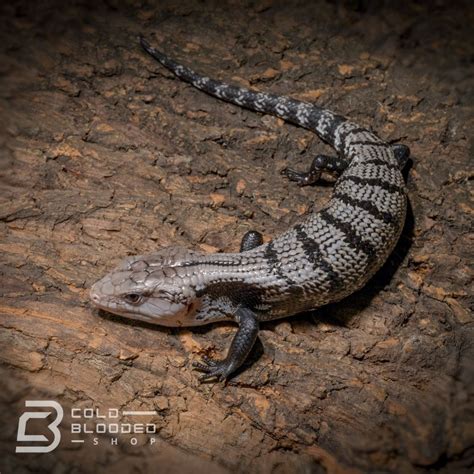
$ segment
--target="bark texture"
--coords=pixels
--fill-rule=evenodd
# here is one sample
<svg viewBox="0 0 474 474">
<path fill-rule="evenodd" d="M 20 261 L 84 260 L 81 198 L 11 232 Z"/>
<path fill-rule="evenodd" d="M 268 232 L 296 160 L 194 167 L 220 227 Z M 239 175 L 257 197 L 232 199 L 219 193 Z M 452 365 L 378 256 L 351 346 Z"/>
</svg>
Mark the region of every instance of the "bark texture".
<svg viewBox="0 0 474 474">
<path fill-rule="evenodd" d="M 2 7 L 0 23 L 1 269 L 0 332 L 1 472 L 122 472 L 381 473 L 472 472 L 474 459 L 474 395 L 472 288 L 473 209 L 468 187 L 472 174 L 473 9 L 468 2 L 381 2 L 376 8 L 369 2 L 198 2 L 86 1 L 13 1 Z M 223 354 L 236 329 L 225 324 L 195 330 L 159 328 L 98 314 L 88 304 L 88 287 L 124 257 L 176 244 L 208 251 L 237 251 L 242 234 L 252 228 L 263 232 L 267 240 L 324 203 L 331 193 L 330 185 L 300 189 L 281 178 L 278 171 L 288 165 L 305 169 L 315 154 L 332 152 L 311 133 L 213 99 L 178 80 L 142 52 L 136 38 L 140 32 L 165 51 L 208 76 L 320 103 L 378 132 L 382 137 L 411 146 L 413 162 L 407 176 L 411 210 L 400 244 L 381 272 L 361 291 L 339 303 L 305 315 L 264 325 L 250 364 L 227 385 L 200 385 L 190 363 L 204 353 Z M 113 446 L 108 435 L 86 437 L 84 445 L 70 443 L 71 407 L 157 411 L 139 419 L 157 425 L 156 443 L 141 435 L 135 447 L 125 435 Z M 57 399 L 65 409 L 60 448 L 48 454 L 15 454 L 17 424 L 26 400 Z"/>
</svg>

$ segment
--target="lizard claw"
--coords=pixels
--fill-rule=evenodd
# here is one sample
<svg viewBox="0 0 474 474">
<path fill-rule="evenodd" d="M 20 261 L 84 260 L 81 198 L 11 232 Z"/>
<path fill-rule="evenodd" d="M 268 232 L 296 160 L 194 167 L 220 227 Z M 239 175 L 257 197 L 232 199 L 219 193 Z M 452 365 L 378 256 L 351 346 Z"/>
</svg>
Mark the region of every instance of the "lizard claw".
<svg viewBox="0 0 474 474">
<path fill-rule="evenodd" d="M 193 362 L 193 366 L 195 369 L 204 373 L 205 374 L 198 378 L 200 382 L 206 382 L 215 379 L 218 381 L 225 381 L 232 372 L 234 368 L 233 365 L 225 360 L 217 361 L 205 356 L 201 359 L 203 363 L 197 362 Z"/>
<path fill-rule="evenodd" d="M 215 367 L 218 363 L 219 362 L 207 356 L 203 356 L 202 359 L 203 362 L 208 366 Z"/>
</svg>

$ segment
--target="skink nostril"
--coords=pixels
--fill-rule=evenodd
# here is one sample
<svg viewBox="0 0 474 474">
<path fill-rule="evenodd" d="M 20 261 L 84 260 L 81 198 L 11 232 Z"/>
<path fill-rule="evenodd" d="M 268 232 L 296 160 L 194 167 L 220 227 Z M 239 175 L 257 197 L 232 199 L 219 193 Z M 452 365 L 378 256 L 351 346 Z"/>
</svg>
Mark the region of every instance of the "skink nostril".
<svg viewBox="0 0 474 474">
<path fill-rule="evenodd" d="M 90 293 L 90 299 L 91 299 L 93 303 L 99 303 L 100 299 L 99 295 L 96 293 L 92 291 Z"/>
</svg>

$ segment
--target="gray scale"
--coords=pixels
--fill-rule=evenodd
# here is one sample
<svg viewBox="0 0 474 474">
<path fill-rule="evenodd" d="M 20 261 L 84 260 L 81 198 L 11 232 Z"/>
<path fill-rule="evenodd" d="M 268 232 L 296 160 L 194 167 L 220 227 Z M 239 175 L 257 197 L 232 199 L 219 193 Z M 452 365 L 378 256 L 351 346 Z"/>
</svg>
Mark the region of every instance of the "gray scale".
<svg viewBox="0 0 474 474">
<path fill-rule="evenodd" d="M 338 188 L 338 192 L 342 192 L 347 195 L 360 200 L 369 200 L 381 211 L 387 211 L 393 214 L 398 215 L 400 211 L 403 211 L 405 200 L 403 195 L 401 196 L 397 193 L 390 192 L 377 185 L 365 184 L 359 184 L 348 181 L 340 184 Z"/>
</svg>

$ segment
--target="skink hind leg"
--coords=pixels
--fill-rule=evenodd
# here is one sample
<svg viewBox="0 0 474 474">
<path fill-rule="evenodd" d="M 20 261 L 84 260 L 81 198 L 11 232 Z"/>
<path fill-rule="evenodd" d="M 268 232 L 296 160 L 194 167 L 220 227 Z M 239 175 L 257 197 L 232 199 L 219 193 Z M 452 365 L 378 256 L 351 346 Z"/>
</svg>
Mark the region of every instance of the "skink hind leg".
<svg viewBox="0 0 474 474">
<path fill-rule="evenodd" d="M 217 361 L 206 357 L 202 359 L 202 363 L 193 363 L 193 367 L 205 374 L 198 379 L 202 382 L 213 380 L 221 381 L 226 379 L 245 362 L 257 338 L 259 325 L 254 313 L 250 310 L 246 308 L 240 308 L 236 314 L 236 319 L 239 324 L 238 330 L 232 341 L 229 351 L 225 359 Z"/>
<path fill-rule="evenodd" d="M 300 186 L 307 186 L 315 183 L 320 179 L 322 172 L 326 172 L 333 173 L 337 175 L 341 174 L 348 166 L 348 162 L 342 157 L 323 155 L 318 155 L 313 161 L 308 171 L 306 172 L 299 172 L 290 168 L 283 169 L 281 173 L 289 179 L 289 180 L 294 181 Z"/>
<path fill-rule="evenodd" d="M 263 244 L 263 237 L 261 233 L 257 231 L 252 230 L 247 232 L 246 232 L 242 238 L 240 246 L 240 252 L 244 252 L 250 250 Z"/>
</svg>

